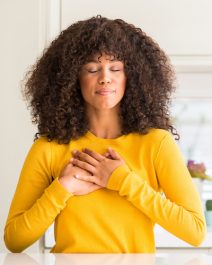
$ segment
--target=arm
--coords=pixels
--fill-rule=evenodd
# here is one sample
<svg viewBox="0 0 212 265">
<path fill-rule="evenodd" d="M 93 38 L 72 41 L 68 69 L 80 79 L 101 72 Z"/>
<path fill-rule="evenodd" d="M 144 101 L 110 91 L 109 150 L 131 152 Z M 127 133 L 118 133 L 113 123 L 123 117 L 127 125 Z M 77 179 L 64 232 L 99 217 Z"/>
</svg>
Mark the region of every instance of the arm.
<svg viewBox="0 0 212 265">
<path fill-rule="evenodd" d="M 51 224 L 59 213 L 66 205 L 67 201 L 72 195 L 62 187 L 57 178 L 52 183 L 52 166 L 51 147 L 51 143 L 41 138 L 40 137 L 32 146 L 29 152 L 22 169 L 19 180 L 14 197 L 13 198 L 4 232 L 4 237 L 5 243 L 8 249 L 13 252 L 20 252 L 32 244 L 42 236 L 45 231 Z"/>
<path fill-rule="evenodd" d="M 160 192 L 156 192 L 148 183 L 139 176 L 138 176 L 126 166 L 126 164 L 119 167 L 114 171 L 109 179 L 107 186 L 108 188 L 119 192 L 120 196 L 124 196 L 136 207 L 147 215 L 151 219 L 173 234 L 192 245 L 197 246 L 201 243 L 204 238 L 206 231 L 206 227 L 204 217 L 201 206 L 201 202 L 194 186 L 190 175 L 186 167 L 181 154 L 176 144 L 171 136 L 167 134 L 162 141 L 156 158 L 155 159 L 154 164 L 159 183 L 166 197 L 165 199 Z"/>
</svg>

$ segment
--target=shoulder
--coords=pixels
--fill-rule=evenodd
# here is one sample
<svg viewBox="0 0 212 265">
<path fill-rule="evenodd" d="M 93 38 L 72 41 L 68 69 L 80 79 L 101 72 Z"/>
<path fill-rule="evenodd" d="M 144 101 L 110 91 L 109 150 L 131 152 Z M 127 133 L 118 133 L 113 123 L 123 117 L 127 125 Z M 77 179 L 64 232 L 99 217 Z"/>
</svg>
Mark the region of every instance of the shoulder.
<svg viewBox="0 0 212 265">
<path fill-rule="evenodd" d="M 162 149 L 167 149 L 167 150 L 171 148 L 171 149 L 175 148 L 174 149 L 178 148 L 177 142 L 176 141 L 174 137 L 169 131 L 161 129 L 152 129 L 147 135 L 148 141 L 152 143 L 152 145 L 158 152 Z"/>
<path fill-rule="evenodd" d="M 136 145 L 136 148 L 142 150 L 142 153 L 145 149 L 145 153 L 148 154 L 148 153 L 154 155 L 152 156 L 156 156 L 159 151 L 163 146 L 172 145 L 172 146 L 176 144 L 174 138 L 170 132 L 166 130 L 162 129 L 157 129 L 153 128 L 155 129 L 150 129 L 147 134 L 132 133 L 129 138 L 128 143 L 130 143 L 134 148 Z"/>
<path fill-rule="evenodd" d="M 49 141 L 48 138 L 44 137 L 40 137 L 34 141 L 31 147 L 28 152 L 28 154 L 26 158 L 26 161 L 28 161 L 32 164 L 38 164 L 47 167 L 52 167 L 52 165 L 55 161 L 56 153 L 57 155 L 58 151 L 63 145 L 60 145 L 57 141 L 53 140 L 54 141 Z"/>
<path fill-rule="evenodd" d="M 36 140 L 35 141 L 32 146 L 31 151 L 33 154 L 34 155 L 36 154 L 40 156 L 46 157 L 52 160 L 53 162 L 62 159 L 62 157 L 66 156 L 66 153 L 70 154 L 70 143 L 68 144 L 61 144 L 56 140 L 52 140 L 51 142 L 48 138 L 44 137 L 41 137 Z"/>
<path fill-rule="evenodd" d="M 52 142 L 50 141 L 45 137 L 41 137 L 37 139 L 36 139 L 32 145 L 32 149 L 35 150 L 40 151 L 38 150 L 42 151 L 50 149 L 52 145 Z"/>
<path fill-rule="evenodd" d="M 172 134 L 168 131 L 163 129 L 156 129 L 152 128 L 154 129 L 150 129 L 148 133 L 146 134 L 146 138 L 151 140 L 152 141 L 160 142 L 167 138 L 167 137 L 170 138 L 170 137 L 173 138 Z"/>
<path fill-rule="evenodd" d="M 180 148 L 171 132 L 165 130 L 159 129 L 155 129 L 151 131 L 149 135 L 151 139 L 152 140 L 156 143 L 155 146 L 156 156 L 156 160 L 159 158 L 163 157 L 164 158 L 166 157 L 167 161 L 169 159 L 173 159 L 173 157 L 182 156 Z"/>
<path fill-rule="evenodd" d="M 60 145 L 56 142 L 58 141 L 49 141 L 49 139 L 45 137 L 41 137 L 37 139 L 36 139 L 32 145 L 30 149 L 29 154 L 38 155 L 42 155 L 42 154 L 46 156 L 51 156 L 53 151 L 54 150 L 58 148 L 56 147 Z"/>
<path fill-rule="evenodd" d="M 142 144 L 147 143 L 145 144 L 152 145 L 159 144 L 165 140 L 166 138 L 170 138 L 174 139 L 171 133 L 166 130 L 162 129 L 158 129 L 152 128 L 154 129 L 150 129 L 148 133 L 143 135 L 137 133 L 132 136 L 142 142 Z"/>
<path fill-rule="evenodd" d="M 35 146 L 37 148 L 45 148 L 43 149 L 53 147 L 58 147 L 58 148 L 65 145 L 66 144 L 60 144 L 55 140 L 51 140 L 51 141 L 46 137 L 42 136 L 40 137 L 34 141 L 33 146 Z"/>
</svg>

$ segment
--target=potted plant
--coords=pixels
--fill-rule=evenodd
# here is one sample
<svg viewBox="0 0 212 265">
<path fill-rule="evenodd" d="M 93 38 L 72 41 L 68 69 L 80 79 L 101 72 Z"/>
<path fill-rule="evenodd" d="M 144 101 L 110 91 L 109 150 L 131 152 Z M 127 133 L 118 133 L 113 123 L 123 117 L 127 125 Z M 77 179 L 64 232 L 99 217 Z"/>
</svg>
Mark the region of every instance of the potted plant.
<svg viewBox="0 0 212 265">
<path fill-rule="evenodd" d="M 197 178 L 203 180 L 212 180 L 212 177 L 208 176 L 206 173 L 206 168 L 204 163 L 195 163 L 195 161 L 193 160 L 188 160 L 187 165 L 188 169 L 190 173 L 193 178 Z"/>
<path fill-rule="evenodd" d="M 212 211 L 212 200 L 207 200 L 206 203 L 206 210 L 208 211 Z"/>
<path fill-rule="evenodd" d="M 206 174 L 206 168 L 204 163 L 197 163 L 193 160 L 188 160 L 187 165 L 188 171 L 189 169 L 190 174 L 193 179 L 194 184 L 195 183 L 201 198 L 203 186 L 203 180 L 212 180 L 212 177 L 211 177 Z"/>
<path fill-rule="evenodd" d="M 212 227 L 212 200 L 207 200 L 206 203 L 206 208 L 205 215 L 207 226 L 208 226 Z"/>
</svg>

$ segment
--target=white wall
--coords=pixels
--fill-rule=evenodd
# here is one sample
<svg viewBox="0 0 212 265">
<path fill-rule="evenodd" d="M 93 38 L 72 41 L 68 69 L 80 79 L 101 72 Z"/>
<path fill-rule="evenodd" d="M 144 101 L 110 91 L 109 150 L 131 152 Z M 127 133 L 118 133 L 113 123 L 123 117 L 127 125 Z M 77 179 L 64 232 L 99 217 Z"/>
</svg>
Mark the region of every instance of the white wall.
<svg viewBox="0 0 212 265">
<path fill-rule="evenodd" d="M 61 27 L 64 28 L 71 23 L 80 19 L 85 19 L 99 14 L 111 18 L 121 18 L 140 27 L 148 34 L 154 38 L 168 54 L 177 55 L 194 55 L 192 54 L 205 55 L 212 54 L 212 34 L 210 34 L 212 22 L 211 12 L 212 8 L 212 0 L 128 0 L 115 0 L 117 1 L 109 0 L 105 1 L 93 0 L 86 1 L 82 0 L 77 0 L 77 2 L 68 0 L 61 0 L 62 4 L 61 13 Z"/>
<path fill-rule="evenodd" d="M 20 91 L 20 83 L 28 66 L 34 62 L 39 53 L 40 46 L 42 45 L 39 33 L 39 1 L 33 0 L 0 0 L 0 30 L 1 34 L 0 49 L 0 90 L 1 94 L 0 101 L 0 144 L 1 148 L 0 159 L 0 169 L 1 175 L 0 194 L 0 252 L 6 251 L 3 241 L 3 230 L 10 204 L 18 179 L 23 162 L 27 152 L 33 141 L 34 129 L 31 124 L 29 111 L 26 110 L 26 105 L 22 98 Z M 38 246 L 36 245 L 32 250 L 37 250 Z"/>
<path fill-rule="evenodd" d="M 0 102 L 0 144 L 1 148 L 0 159 L 1 182 L 0 189 L 0 252 L 6 251 L 3 241 L 3 230 L 10 204 L 26 154 L 32 143 L 35 130 L 31 124 L 29 112 L 21 97 L 20 88 L 20 83 L 28 66 L 34 62 L 39 53 L 43 49 L 45 41 L 53 37 L 62 29 L 75 20 L 87 18 L 94 15 L 100 14 L 111 17 L 120 17 L 141 27 L 159 42 L 159 43 L 172 57 L 173 62 L 178 66 L 178 71 L 188 71 L 192 73 L 178 73 L 181 94 L 191 94 L 194 87 L 196 94 L 201 95 L 198 84 L 207 89 L 207 96 L 212 96 L 212 36 L 211 32 L 212 18 L 210 14 L 212 7 L 212 0 L 128 0 L 106 1 L 92 0 L 88 1 L 80 0 L 0 0 L 0 30 L 1 34 L 0 49 L 0 89 L 1 93 Z M 29 251 L 38 251 L 38 244 L 35 244 Z M 49 9 L 45 10 L 47 2 Z M 61 13 L 59 6 L 61 2 Z M 44 19 L 47 14 L 47 20 Z M 198 74 L 194 72 L 203 72 Z"/>
</svg>

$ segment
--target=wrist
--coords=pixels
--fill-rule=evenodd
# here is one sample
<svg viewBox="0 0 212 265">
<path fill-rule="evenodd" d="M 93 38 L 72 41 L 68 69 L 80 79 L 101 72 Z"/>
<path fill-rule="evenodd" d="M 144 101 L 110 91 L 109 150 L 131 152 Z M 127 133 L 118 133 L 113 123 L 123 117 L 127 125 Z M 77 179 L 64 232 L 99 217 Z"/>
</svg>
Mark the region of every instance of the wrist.
<svg viewBox="0 0 212 265">
<path fill-rule="evenodd" d="M 63 188 L 67 189 L 66 190 L 74 195 L 75 195 L 75 193 L 73 189 L 72 185 L 70 185 L 70 178 L 68 179 L 65 177 L 62 176 L 58 178 L 59 183 L 63 186 Z"/>
</svg>

